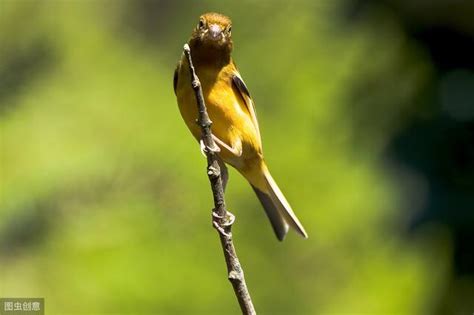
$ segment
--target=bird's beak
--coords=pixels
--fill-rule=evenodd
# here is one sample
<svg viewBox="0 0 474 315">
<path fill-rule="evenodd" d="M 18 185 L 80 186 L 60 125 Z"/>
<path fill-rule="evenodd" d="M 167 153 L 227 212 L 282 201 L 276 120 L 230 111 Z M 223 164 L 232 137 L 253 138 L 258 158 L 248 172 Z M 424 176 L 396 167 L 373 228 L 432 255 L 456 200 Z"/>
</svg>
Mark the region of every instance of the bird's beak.
<svg viewBox="0 0 474 315">
<path fill-rule="evenodd" d="M 209 34 L 212 39 L 216 40 L 220 38 L 222 34 L 222 29 L 219 25 L 215 24 L 211 24 L 209 28 Z"/>
</svg>

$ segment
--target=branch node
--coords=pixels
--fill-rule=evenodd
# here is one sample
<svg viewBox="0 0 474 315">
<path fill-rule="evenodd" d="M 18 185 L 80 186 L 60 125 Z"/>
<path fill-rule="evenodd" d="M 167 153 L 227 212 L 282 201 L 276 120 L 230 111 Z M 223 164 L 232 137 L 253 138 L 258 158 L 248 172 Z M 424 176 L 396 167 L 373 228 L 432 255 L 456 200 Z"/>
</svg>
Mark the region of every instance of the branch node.
<svg viewBox="0 0 474 315">
<path fill-rule="evenodd" d="M 196 78 L 192 81 L 192 85 L 193 89 L 198 89 L 200 86 L 201 85 L 199 80 Z"/>
<path fill-rule="evenodd" d="M 221 174 L 220 169 L 218 169 L 214 167 L 212 165 L 208 167 L 208 176 L 209 176 L 214 179 L 220 176 Z"/>
<path fill-rule="evenodd" d="M 228 274 L 228 278 L 230 281 L 234 281 L 236 280 L 238 281 L 242 281 L 242 275 L 238 272 L 233 270 Z"/>
</svg>

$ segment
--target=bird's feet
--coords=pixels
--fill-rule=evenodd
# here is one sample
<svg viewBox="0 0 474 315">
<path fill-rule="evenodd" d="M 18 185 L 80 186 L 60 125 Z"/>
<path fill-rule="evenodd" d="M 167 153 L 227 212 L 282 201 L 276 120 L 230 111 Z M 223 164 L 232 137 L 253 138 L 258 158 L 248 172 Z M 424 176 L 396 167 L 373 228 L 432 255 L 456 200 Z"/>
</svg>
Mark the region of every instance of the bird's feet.
<svg viewBox="0 0 474 315">
<path fill-rule="evenodd" d="M 215 212 L 213 210 L 212 214 L 213 218 L 212 219 L 213 226 L 222 234 L 227 237 L 231 237 L 232 236 L 231 232 L 231 228 L 232 226 L 235 221 L 235 217 L 232 213 L 227 211 L 225 217 L 223 217 L 219 215 Z"/>
<path fill-rule="evenodd" d="M 209 151 L 215 153 L 219 153 L 221 151 L 219 147 L 218 147 L 215 143 L 213 148 L 207 147 L 204 142 L 203 139 L 200 139 L 200 148 L 201 152 L 204 157 L 207 157 L 207 152 Z"/>
</svg>

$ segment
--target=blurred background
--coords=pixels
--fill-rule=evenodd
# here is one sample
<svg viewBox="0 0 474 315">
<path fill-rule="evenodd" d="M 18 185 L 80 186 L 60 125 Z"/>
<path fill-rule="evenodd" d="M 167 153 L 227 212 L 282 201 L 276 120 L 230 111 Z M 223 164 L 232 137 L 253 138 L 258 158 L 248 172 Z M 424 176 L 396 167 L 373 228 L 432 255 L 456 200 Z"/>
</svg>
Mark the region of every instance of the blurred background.
<svg viewBox="0 0 474 315">
<path fill-rule="evenodd" d="M 45 297 L 47 314 L 240 314 L 229 282 L 218 238 L 211 225 L 212 200 L 203 157 L 180 117 L 172 87 L 172 76 L 183 47 L 202 12 L 217 11 L 233 18 L 234 57 L 257 105 L 265 155 L 272 173 L 311 236 L 307 241 L 291 232 L 283 243 L 278 242 L 250 186 L 232 169 L 227 194 L 228 207 L 237 217 L 233 237 L 259 314 L 473 314 L 474 303 L 474 2 L 454 0 L 416 1 L 403 0 L 193 1 L 150 0 L 132 1 L 98 0 L 66 1 L 0 0 L 0 297 Z"/>
</svg>

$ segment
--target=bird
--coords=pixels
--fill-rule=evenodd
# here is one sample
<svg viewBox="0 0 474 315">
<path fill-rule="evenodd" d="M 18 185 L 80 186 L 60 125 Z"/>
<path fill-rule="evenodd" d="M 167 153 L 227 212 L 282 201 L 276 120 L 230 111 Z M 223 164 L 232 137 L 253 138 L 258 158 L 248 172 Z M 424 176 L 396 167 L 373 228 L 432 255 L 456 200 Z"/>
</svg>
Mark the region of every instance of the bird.
<svg viewBox="0 0 474 315">
<path fill-rule="evenodd" d="M 282 241 L 287 234 L 290 227 L 303 237 L 308 239 L 308 235 L 270 173 L 263 155 L 261 137 L 254 103 L 249 91 L 232 58 L 233 44 L 231 33 L 232 29 L 232 23 L 230 18 L 222 14 L 211 12 L 200 16 L 199 21 L 194 29 L 188 42 L 194 66 L 200 80 L 207 111 L 212 122 L 212 130 L 213 138 L 218 147 L 216 149 L 224 185 L 227 185 L 228 173 L 226 163 L 235 168 L 251 185 L 262 205 L 270 222 L 278 240 Z M 198 117 L 198 109 L 194 92 L 192 88 L 188 60 L 183 54 L 174 72 L 173 85 L 180 113 L 185 123 L 192 134 L 201 144 L 201 150 L 205 150 L 201 137 L 201 131 L 196 122 Z"/>
</svg>

